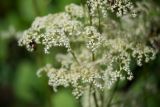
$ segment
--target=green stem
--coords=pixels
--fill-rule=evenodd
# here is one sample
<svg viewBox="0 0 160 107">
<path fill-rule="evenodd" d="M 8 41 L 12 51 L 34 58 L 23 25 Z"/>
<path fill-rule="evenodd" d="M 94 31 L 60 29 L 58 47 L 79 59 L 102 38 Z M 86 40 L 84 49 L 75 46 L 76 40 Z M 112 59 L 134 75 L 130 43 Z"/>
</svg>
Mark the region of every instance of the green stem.
<svg viewBox="0 0 160 107">
<path fill-rule="evenodd" d="M 111 95 L 109 99 L 106 107 L 110 107 L 111 105 L 112 100 L 118 87 L 119 81 L 119 79 L 118 79 L 115 85 L 115 89 L 114 87 L 112 94 L 111 92 Z"/>
<path fill-rule="evenodd" d="M 78 59 L 75 54 L 72 48 L 71 49 L 71 51 L 70 52 L 75 60 L 79 65 L 81 65 L 78 60 Z M 68 34 L 65 30 L 64 32 L 68 37 Z M 71 44 L 69 45 L 71 46 Z"/>
<path fill-rule="evenodd" d="M 101 28 L 101 20 L 100 22 L 101 19 L 100 14 L 99 3 L 97 6 L 98 19 L 98 29 L 100 33 L 102 33 Z M 96 1 L 97 1 L 98 0 L 96 0 Z"/>
<path fill-rule="evenodd" d="M 99 107 L 97 100 L 98 102 L 98 100 L 96 96 L 96 93 L 94 91 L 93 96 L 95 102 L 95 106 L 98 107 Z"/>
<path fill-rule="evenodd" d="M 89 107 L 91 107 L 91 85 L 89 88 L 89 100 L 88 98 L 89 102 Z"/>
<path fill-rule="evenodd" d="M 48 91 L 47 95 L 48 93 L 47 98 L 48 96 L 48 102 L 47 100 L 48 104 L 47 106 L 49 107 L 52 107 L 52 96 L 53 98 L 52 94 L 53 96 L 52 92 L 53 93 L 50 87 L 49 87 Z"/>
<path fill-rule="evenodd" d="M 80 65 L 80 64 L 74 52 L 71 50 L 71 53 L 76 62 Z"/>
<path fill-rule="evenodd" d="M 100 97 L 101 103 L 101 107 L 104 107 L 104 102 L 105 104 L 104 98 L 105 94 L 103 90 L 101 93 L 100 91 Z"/>
<path fill-rule="evenodd" d="M 38 7 L 37 0 L 32 0 L 33 6 L 36 13 L 36 15 L 40 16 L 41 14 L 41 13 Z"/>
<path fill-rule="evenodd" d="M 94 91 L 93 96 L 95 102 L 95 106 L 98 107 L 99 107 L 97 100 L 98 101 L 96 94 L 96 91 L 95 93 Z M 95 56 L 93 52 L 92 53 L 92 61 L 95 61 Z"/>
<path fill-rule="evenodd" d="M 95 55 L 92 51 L 92 61 L 95 61 Z"/>
<path fill-rule="evenodd" d="M 85 0 L 81 0 L 81 3 L 84 8 L 84 3 L 85 5 L 84 1 Z"/>
<path fill-rule="evenodd" d="M 101 21 L 100 14 L 99 5 L 97 6 L 98 14 L 98 23 L 99 21 L 98 25 L 98 29 L 100 33 L 102 33 L 101 28 Z"/>
<path fill-rule="evenodd" d="M 92 16 L 90 14 L 90 5 L 88 4 L 87 3 L 89 17 L 90 25 L 92 25 Z"/>
</svg>

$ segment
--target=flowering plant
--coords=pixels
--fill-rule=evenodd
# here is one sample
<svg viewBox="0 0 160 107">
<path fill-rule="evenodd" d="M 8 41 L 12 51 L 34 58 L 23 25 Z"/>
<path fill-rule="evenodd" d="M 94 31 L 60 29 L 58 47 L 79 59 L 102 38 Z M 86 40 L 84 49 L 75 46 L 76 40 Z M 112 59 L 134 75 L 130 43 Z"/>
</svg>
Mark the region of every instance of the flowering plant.
<svg viewBox="0 0 160 107">
<path fill-rule="evenodd" d="M 50 49 L 54 47 L 63 47 L 67 50 L 67 54 L 57 54 L 56 59 L 61 63 L 61 67 L 57 68 L 52 64 L 48 64 L 44 67 L 40 68 L 37 73 L 40 77 L 42 72 L 46 73 L 49 79 L 48 84 L 53 87 L 54 91 L 57 91 L 58 86 L 71 87 L 73 95 L 77 98 L 88 99 L 86 103 L 83 103 L 83 106 L 96 107 L 103 107 L 110 106 L 111 100 L 110 98 L 107 105 L 105 99 L 105 90 L 110 89 L 120 81 L 125 80 L 131 80 L 135 77 L 133 76 L 132 69 L 134 65 L 141 66 L 145 63 L 147 63 L 154 59 L 155 59 L 158 50 L 154 44 L 155 38 L 148 38 L 147 34 L 148 26 L 142 19 L 148 15 L 148 13 L 142 9 L 146 7 L 137 3 L 133 4 L 130 0 L 81 0 L 81 5 L 73 4 L 67 5 L 64 12 L 62 12 L 41 17 L 37 17 L 32 24 L 30 28 L 23 32 L 23 36 L 19 40 L 19 46 L 26 46 L 27 50 L 34 51 L 37 46 L 43 45 L 44 53 L 51 54 Z M 151 45 L 147 45 L 149 41 Z M 111 17 L 112 15 L 116 18 Z M 147 6 L 149 5 L 143 4 Z"/>
</svg>

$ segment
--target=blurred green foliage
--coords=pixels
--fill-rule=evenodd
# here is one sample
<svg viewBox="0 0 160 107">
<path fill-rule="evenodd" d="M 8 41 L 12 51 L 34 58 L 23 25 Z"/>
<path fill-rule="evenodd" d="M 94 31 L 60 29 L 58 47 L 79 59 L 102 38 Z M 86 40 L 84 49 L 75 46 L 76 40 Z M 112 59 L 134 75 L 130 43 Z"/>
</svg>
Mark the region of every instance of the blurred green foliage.
<svg viewBox="0 0 160 107">
<path fill-rule="evenodd" d="M 20 31 L 24 30 L 30 26 L 35 17 L 40 16 L 47 15 L 45 14 L 59 12 L 63 10 L 65 5 L 74 2 L 79 3 L 79 1 L 69 0 L 1 0 L 0 3 L 0 60 L 0 107 L 52 107 L 74 107 L 78 106 L 78 102 L 74 98 L 71 93 L 70 89 L 61 89 L 61 91 L 55 94 L 52 89 L 48 85 L 46 77 L 39 78 L 36 76 L 36 72 L 39 67 L 45 62 L 51 62 L 56 66 L 60 66 L 55 60 L 54 54 L 59 51 L 63 51 L 63 49 L 53 49 L 55 50 L 52 55 L 49 55 L 42 59 L 41 54 L 35 55 L 38 53 L 29 53 L 24 49 L 17 46 L 17 41 L 13 32 Z"/>
</svg>

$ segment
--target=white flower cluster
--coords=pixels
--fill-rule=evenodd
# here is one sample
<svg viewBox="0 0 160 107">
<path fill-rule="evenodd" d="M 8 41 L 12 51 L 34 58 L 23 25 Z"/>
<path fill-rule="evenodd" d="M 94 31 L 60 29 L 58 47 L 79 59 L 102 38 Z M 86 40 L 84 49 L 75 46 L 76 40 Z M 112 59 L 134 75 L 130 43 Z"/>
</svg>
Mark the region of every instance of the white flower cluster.
<svg viewBox="0 0 160 107">
<path fill-rule="evenodd" d="M 119 18 L 120 17 L 127 14 L 131 11 L 133 11 L 130 13 L 134 13 L 131 15 L 135 16 L 136 14 L 135 15 L 134 5 L 129 1 L 131 0 L 106 0 L 109 2 L 107 3 L 111 5 L 108 6 L 109 8 L 112 12 L 116 12 L 116 14 Z"/>
<path fill-rule="evenodd" d="M 85 17 L 84 16 L 83 8 L 82 7 L 72 3 L 73 4 L 68 5 L 65 7 L 65 11 L 71 15 L 71 16 L 79 18 Z"/>
<path fill-rule="evenodd" d="M 105 16 L 107 15 L 107 11 L 110 10 L 112 11 L 110 12 L 115 12 L 118 17 L 128 14 L 131 10 L 133 14 L 134 13 L 133 15 L 135 15 L 135 11 L 133 11 L 134 9 L 134 5 L 129 1 L 131 0 L 87 0 L 87 4 L 90 12 L 90 15 L 93 16 L 98 15 L 96 14 L 98 10 L 100 13 L 97 14 L 103 14 L 101 15 Z"/>
<path fill-rule="evenodd" d="M 93 87 L 97 89 L 102 89 L 103 87 L 99 80 L 102 78 L 100 74 L 98 73 L 97 69 L 93 67 L 93 66 L 89 68 L 90 67 L 75 65 L 77 64 L 71 64 L 69 72 L 67 68 L 63 67 L 59 69 L 56 69 L 51 66 L 49 64 L 42 68 L 37 72 L 40 77 L 42 72 L 46 72 L 49 79 L 49 85 L 53 87 L 54 91 L 57 91 L 58 86 L 71 87 L 73 88 L 73 92 L 72 92 L 75 97 L 76 95 L 76 98 L 79 98 L 84 92 L 87 88 L 88 86 L 92 84 L 92 88 Z"/>
<path fill-rule="evenodd" d="M 156 53 L 158 53 L 154 49 L 144 45 L 145 44 L 137 44 L 133 42 L 132 43 L 128 43 L 130 42 L 124 38 L 117 38 L 115 39 L 111 39 L 105 42 L 104 46 L 105 46 L 107 50 L 104 56 L 104 58 L 103 63 L 107 65 L 107 68 L 105 69 L 104 78 L 106 79 L 105 82 L 107 83 L 105 83 L 108 88 L 112 87 L 112 86 L 118 79 L 123 80 L 125 79 L 132 80 L 133 76 L 132 72 L 131 71 L 131 63 L 133 59 L 135 59 L 137 63 L 137 65 L 142 66 L 142 65 L 144 62 L 147 63 L 152 60 L 155 59 Z"/>
<path fill-rule="evenodd" d="M 103 39 L 102 41 L 102 36 L 97 30 L 94 26 L 89 26 L 85 27 L 83 35 L 85 35 L 86 39 L 87 44 L 86 42 L 86 44 L 87 48 L 93 52 L 94 52 L 98 49 L 96 48 L 99 48 L 102 43 Z"/>
<path fill-rule="evenodd" d="M 87 4 L 90 16 L 91 15 L 92 16 L 96 16 L 97 15 L 97 11 L 100 11 L 105 17 L 106 15 L 106 8 L 107 0 L 87 0 Z"/>
<path fill-rule="evenodd" d="M 134 50 L 132 54 L 133 57 L 137 60 L 137 64 L 140 66 L 144 65 L 143 64 L 143 62 L 147 63 L 152 60 L 155 59 L 157 52 L 157 51 L 152 48 L 148 47 L 146 47 L 146 46 L 141 44 L 137 44 L 135 48 L 133 48 Z"/>
<path fill-rule="evenodd" d="M 83 24 L 79 21 L 75 19 L 72 18 L 69 14 L 64 12 L 64 13 L 53 14 L 46 15 L 48 16 L 40 17 L 36 18 L 31 27 L 32 28 L 30 28 L 24 32 L 23 36 L 19 41 L 19 45 L 21 46 L 25 45 L 26 46 L 28 50 L 33 51 L 34 49 L 32 45 L 32 42 L 35 42 L 35 44 L 40 44 L 44 45 L 44 49 L 45 53 L 49 53 L 49 51 L 48 51 L 51 47 L 58 46 L 62 46 L 66 47 L 69 52 L 71 48 L 70 46 L 70 42 L 69 38 L 70 36 L 75 39 L 77 37 L 81 34 L 81 31 L 83 27 Z"/>
<path fill-rule="evenodd" d="M 58 54 L 57 59 L 62 65 L 62 67 L 58 69 L 55 68 L 50 65 L 46 65 L 46 66 L 42 68 L 37 72 L 39 76 L 40 76 L 42 72 L 46 72 L 49 79 L 49 85 L 52 86 L 55 91 L 57 91 L 57 88 L 60 86 L 68 87 L 72 87 L 73 91 L 72 92 L 75 97 L 78 98 L 83 95 L 83 94 L 88 88 L 88 86 L 92 85 L 92 92 L 95 89 L 103 91 L 105 87 L 106 88 L 108 89 L 110 88 L 114 85 L 117 80 L 122 80 L 126 79 L 131 80 L 133 79 L 133 75 L 131 71 L 131 62 L 134 58 L 137 62 L 137 65 L 142 66 L 139 64 L 142 64 L 144 59 L 144 62 L 148 63 L 149 61 L 154 59 L 156 54 L 156 51 L 151 48 L 148 47 L 143 44 L 136 44 L 130 43 L 125 39 L 121 38 L 117 38 L 115 39 L 110 39 L 104 42 L 103 46 L 105 52 L 102 58 L 94 62 L 90 62 L 90 52 L 84 49 L 82 49 L 83 52 L 78 54 L 79 53 L 77 53 L 80 63 L 81 61 L 81 65 L 77 64 L 78 63 L 73 63 L 74 61 L 73 57 L 69 54 L 65 55 L 62 55 Z M 99 66 L 106 65 L 106 68 L 102 70 Z"/>
<path fill-rule="evenodd" d="M 109 9 L 117 13 L 118 17 L 128 13 L 130 11 L 134 10 L 132 4 L 129 0 L 87 0 L 87 4 L 83 7 L 73 4 L 66 6 L 65 11 L 60 13 L 54 14 L 50 14 L 46 16 L 36 18 L 32 25 L 29 29 L 25 31 L 19 41 L 19 46 L 26 46 L 28 50 L 33 51 L 35 46 L 39 44 L 43 45 L 45 53 L 48 53 L 50 48 L 57 46 L 61 46 L 66 48 L 69 52 L 67 55 L 57 54 L 57 60 L 61 63 L 61 67 L 57 69 L 51 66 L 52 65 L 47 65 L 39 70 L 38 73 L 45 72 L 49 79 L 49 84 L 56 91 L 59 86 L 72 87 L 74 95 L 78 98 L 90 87 L 92 91 L 99 90 L 101 91 L 105 88 L 111 88 L 116 81 L 125 79 L 130 80 L 133 78 L 132 69 L 132 62 L 136 62 L 138 66 L 142 66 L 143 63 L 147 63 L 154 59 L 156 55 L 157 51 L 153 48 L 146 45 L 147 40 L 146 33 L 139 33 L 142 32 L 147 32 L 147 29 L 141 29 L 143 24 L 145 26 L 144 22 L 141 23 L 142 17 L 138 17 L 134 20 L 133 17 L 120 17 L 120 23 L 114 20 L 108 16 L 105 18 L 101 18 L 97 17 L 98 11 L 99 11 L 104 15 L 107 9 Z M 88 18 L 89 14 L 95 17 L 92 19 L 93 23 L 88 23 L 90 19 Z M 87 11 L 83 11 L 83 9 L 86 9 L 86 5 L 88 5 L 89 12 Z M 76 44 L 75 47 L 72 45 Z M 137 26 L 137 21 L 139 23 Z"/>
<path fill-rule="evenodd" d="M 133 77 L 132 73 L 130 69 L 131 67 L 130 68 L 131 58 L 130 53 L 128 52 L 131 46 L 125 39 L 118 38 L 116 39 L 110 40 L 106 41 L 104 45 L 105 45 L 108 50 L 107 51 L 104 57 L 105 58 L 103 63 L 107 64 L 107 68 L 105 69 L 104 78 L 106 79 L 105 82 L 106 85 L 109 89 L 118 79 L 123 80 L 127 78 L 129 80 L 131 80 Z"/>
</svg>

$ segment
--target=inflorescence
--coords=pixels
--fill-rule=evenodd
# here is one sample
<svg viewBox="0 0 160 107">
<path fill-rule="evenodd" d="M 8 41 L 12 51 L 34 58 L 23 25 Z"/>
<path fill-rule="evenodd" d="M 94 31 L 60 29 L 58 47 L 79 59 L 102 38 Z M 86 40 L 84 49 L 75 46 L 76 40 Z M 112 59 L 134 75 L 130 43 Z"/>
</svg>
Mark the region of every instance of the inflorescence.
<svg viewBox="0 0 160 107">
<path fill-rule="evenodd" d="M 64 12 L 62 12 L 41 17 L 37 17 L 32 24 L 30 28 L 25 31 L 19 41 L 19 46 L 25 46 L 30 51 L 34 51 L 33 42 L 37 45 L 43 45 L 44 52 L 48 54 L 53 47 L 64 47 L 68 50 L 68 54 L 57 54 L 57 60 L 61 62 L 61 68 L 54 68 L 51 64 L 47 64 L 46 66 L 39 69 L 37 73 L 40 77 L 42 72 L 45 72 L 49 79 L 49 84 L 56 91 L 59 86 L 70 87 L 73 89 L 73 94 L 78 98 L 83 95 L 86 89 L 90 88 L 94 91 L 99 90 L 103 91 L 106 88 L 111 88 L 117 80 L 132 80 L 134 76 L 132 72 L 132 63 L 135 62 L 139 66 L 149 62 L 155 58 L 157 51 L 158 50 L 147 45 L 147 41 L 145 33 L 139 33 L 138 29 L 143 32 L 147 32 L 146 29 L 141 29 L 141 24 L 137 24 L 138 21 L 141 20 L 142 16 L 138 16 L 135 18 L 131 17 L 131 14 L 135 16 L 136 9 L 132 3 L 128 0 L 87 0 L 83 2 L 81 6 L 74 4 L 67 5 Z M 108 16 L 113 12 L 119 18 L 119 22 L 115 20 Z M 74 49 L 71 44 L 79 44 L 79 49 Z M 130 30 L 126 25 L 132 25 Z"/>
</svg>

